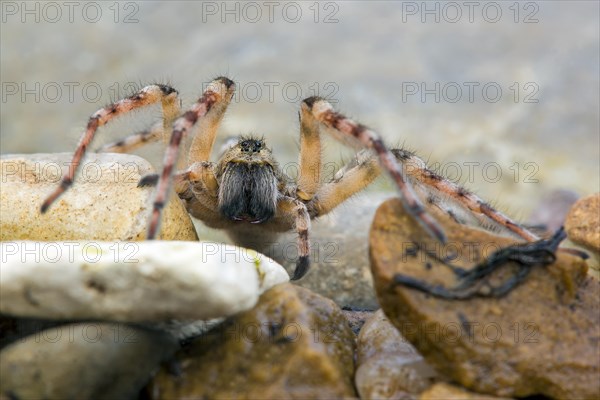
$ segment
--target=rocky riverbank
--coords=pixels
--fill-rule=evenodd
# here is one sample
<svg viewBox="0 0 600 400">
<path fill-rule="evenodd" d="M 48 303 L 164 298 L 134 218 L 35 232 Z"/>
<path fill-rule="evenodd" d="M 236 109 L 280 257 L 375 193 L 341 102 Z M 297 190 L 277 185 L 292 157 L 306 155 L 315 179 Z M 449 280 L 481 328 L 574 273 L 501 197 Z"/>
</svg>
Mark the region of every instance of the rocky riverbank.
<svg viewBox="0 0 600 400">
<path fill-rule="evenodd" d="M 398 273 L 441 288 L 457 285 L 457 275 L 441 261 L 409 247 L 416 242 L 438 252 L 452 251 L 454 264 L 465 272 L 489 255 L 489 251 L 514 244 L 515 240 L 459 225 L 438 214 L 449 236 L 449 245 L 439 249 L 405 213 L 395 198 L 380 204 L 386 196 L 364 198 L 348 205 L 344 218 L 334 217 L 314 224 L 313 241 L 337 244 L 336 257 L 317 259 L 308 277 L 298 285 L 287 282 L 291 264 L 283 255 L 278 262 L 257 252 L 217 242 L 197 241 L 191 220 L 177 202 L 172 202 L 163 226 L 163 241 L 142 241 L 151 190 L 138 188 L 128 174 L 113 175 L 119 168 L 133 165 L 136 179 L 151 168 L 137 156 L 93 155 L 101 184 L 80 181 L 42 218 L 35 207 L 55 183 L 50 165 L 61 165 L 64 155 L 3 156 L 0 229 L 2 233 L 0 283 L 0 391 L 5 398 L 348 398 L 375 399 L 503 398 L 542 395 L 551 398 L 593 398 L 599 395 L 600 356 L 599 283 L 589 268 L 597 263 L 560 250 L 554 263 L 530 268 L 529 274 L 504 297 L 485 297 L 485 284 L 480 287 L 482 296 L 460 300 L 448 300 L 398 284 Z M 570 240 L 593 257 L 598 257 L 597 222 L 600 194 L 579 200 L 568 213 L 566 225 Z M 515 266 L 497 271 L 488 284 L 493 285 L 512 276 Z"/>
</svg>

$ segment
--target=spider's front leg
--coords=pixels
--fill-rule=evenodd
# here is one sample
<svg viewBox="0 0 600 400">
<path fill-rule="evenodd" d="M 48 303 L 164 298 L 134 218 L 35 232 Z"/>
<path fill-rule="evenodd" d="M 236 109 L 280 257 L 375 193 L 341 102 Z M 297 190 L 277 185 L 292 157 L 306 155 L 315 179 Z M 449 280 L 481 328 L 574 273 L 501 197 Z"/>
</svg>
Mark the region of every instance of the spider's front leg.
<svg viewBox="0 0 600 400">
<path fill-rule="evenodd" d="M 149 129 L 143 130 L 118 141 L 106 144 L 99 148 L 97 152 L 127 153 L 132 151 L 147 144 L 162 140 L 166 145 L 168 137 L 167 135 L 170 131 L 170 128 L 175 119 L 181 114 L 181 100 L 177 97 L 167 98 L 163 103 L 163 120 L 152 125 Z"/>
<path fill-rule="evenodd" d="M 306 107 L 302 107 L 299 114 L 300 124 L 300 144 L 299 175 L 298 175 L 296 196 L 304 201 L 310 201 L 320 188 L 321 170 L 321 154 L 320 129 L 320 124 Z"/>
<path fill-rule="evenodd" d="M 187 211 L 193 216 L 200 219 L 213 228 L 217 228 L 222 224 L 223 220 L 218 211 L 218 197 L 219 185 L 215 173 L 215 164 L 210 162 L 196 162 L 185 170 L 177 171 L 173 176 L 173 186 L 175 191 L 184 203 Z M 159 174 L 147 174 L 138 182 L 138 187 L 153 187 L 157 185 L 159 180 Z"/>
<path fill-rule="evenodd" d="M 89 119 L 86 130 L 81 137 L 72 159 L 68 170 L 63 176 L 59 187 L 47 197 L 41 207 L 41 212 L 45 213 L 52 204 L 73 184 L 77 170 L 85 153 L 87 148 L 92 141 L 98 128 L 106 124 L 115 118 L 133 110 L 161 101 L 163 112 L 163 124 L 170 124 L 179 110 L 178 92 L 174 89 L 168 86 L 159 84 L 153 84 L 143 88 L 138 93 L 109 105 L 96 111 Z"/>
<path fill-rule="evenodd" d="M 189 154 L 193 153 L 198 155 L 189 159 L 204 158 L 204 162 L 210 153 L 218 125 L 222 118 L 226 108 L 230 102 L 235 89 L 235 83 L 226 77 L 221 77 L 212 81 L 197 102 L 186 112 L 173 123 L 173 129 L 163 162 L 163 169 L 157 183 L 156 196 L 153 205 L 153 209 L 148 230 L 147 239 L 151 240 L 155 238 L 159 228 L 162 209 L 166 203 L 175 166 L 177 162 L 179 150 L 182 140 L 195 128 L 201 128 L 201 133 L 195 137 Z"/>
<path fill-rule="evenodd" d="M 311 97 L 304 100 L 302 106 L 307 108 L 311 112 L 315 119 L 325 125 L 330 133 L 337 139 L 343 142 L 348 142 L 362 147 L 366 147 L 375 151 L 384 170 L 388 172 L 396 184 L 401 194 L 401 200 L 408 213 L 413 216 L 430 235 L 445 244 L 446 236 L 441 226 L 426 210 L 406 178 L 403 171 L 392 152 L 385 146 L 381 138 L 375 132 L 335 111 L 330 103 L 320 97 Z"/>
<path fill-rule="evenodd" d="M 306 205 L 299 200 L 289 197 L 283 197 L 279 199 L 277 206 L 277 213 L 289 216 L 294 220 L 295 229 L 298 235 L 297 239 L 298 249 L 298 257 L 295 270 L 291 280 L 297 280 L 301 278 L 308 272 L 310 265 L 310 250 L 309 233 L 311 222 Z"/>
</svg>

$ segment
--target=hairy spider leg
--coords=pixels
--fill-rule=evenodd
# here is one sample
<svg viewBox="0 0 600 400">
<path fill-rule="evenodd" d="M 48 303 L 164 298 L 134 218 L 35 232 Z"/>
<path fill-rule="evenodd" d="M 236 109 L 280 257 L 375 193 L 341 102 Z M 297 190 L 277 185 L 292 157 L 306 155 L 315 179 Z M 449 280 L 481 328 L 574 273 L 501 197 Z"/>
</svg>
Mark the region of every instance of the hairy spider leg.
<svg viewBox="0 0 600 400">
<path fill-rule="evenodd" d="M 330 103 L 320 97 L 309 97 L 302 102 L 309 108 L 316 119 L 328 127 L 342 135 L 332 135 L 343 142 L 345 137 L 353 139 L 355 143 L 374 150 L 378 157 L 382 166 L 391 176 L 399 189 L 402 203 L 409 214 L 413 216 L 430 235 L 442 243 L 446 243 L 446 236 L 440 225 L 426 210 L 411 186 L 407 181 L 401 168 L 393 154 L 384 144 L 378 134 L 364 126 L 335 111 Z"/>
<path fill-rule="evenodd" d="M 169 86 L 157 84 L 153 84 L 145 87 L 135 94 L 131 96 L 111 104 L 96 111 L 89 119 L 86 130 L 81 137 L 70 164 L 67 171 L 63 176 L 60 184 L 46 199 L 41 207 L 41 212 L 45 213 L 49 208 L 73 183 L 78 168 L 85 153 L 87 148 L 92 141 L 98 128 L 106 124 L 115 118 L 135 109 L 153 104 L 161 101 L 162 105 L 164 123 L 169 122 L 173 115 L 177 114 L 178 110 L 178 92 Z"/>
<path fill-rule="evenodd" d="M 208 86 L 202 95 L 194 105 L 173 123 L 173 129 L 169 143 L 164 155 L 162 172 L 157 183 L 157 187 L 147 237 L 148 241 L 154 239 L 158 233 L 162 211 L 167 199 L 175 166 L 177 162 L 181 141 L 191 131 L 198 121 L 208 114 L 214 106 L 219 106 L 219 103 L 230 102 L 235 86 L 234 82 L 223 76 L 212 81 Z"/>
</svg>

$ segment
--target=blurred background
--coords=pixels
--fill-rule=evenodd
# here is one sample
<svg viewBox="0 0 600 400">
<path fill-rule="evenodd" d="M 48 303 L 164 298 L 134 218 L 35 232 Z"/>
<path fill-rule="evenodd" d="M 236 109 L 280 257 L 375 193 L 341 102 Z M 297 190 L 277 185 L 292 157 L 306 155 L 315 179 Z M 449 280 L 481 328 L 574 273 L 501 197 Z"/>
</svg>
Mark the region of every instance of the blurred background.
<svg viewBox="0 0 600 400">
<path fill-rule="evenodd" d="M 582 195 L 600 191 L 599 78 L 599 3 L 594 1 L 510 2 L 259 2 L 32 2 L 2 1 L 0 74 L 2 85 L 0 137 L 1 153 L 72 152 L 91 112 L 149 82 L 169 83 L 180 91 L 185 108 L 195 101 L 210 78 L 226 74 L 238 83 L 238 92 L 221 129 L 220 140 L 232 135 L 251 132 L 264 135 L 282 164 L 296 162 L 298 155 L 298 110 L 301 99 L 316 94 L 330 98 L 338 109 L 380 132 L 388 144 L 408 146 L 444 174 L 461 183 L 519 219 L 528 216 L 537 203 L 555 189 L 570 189 Z M 157 107 L 127 115 L 99 132 L 92 149 L 146 127 L 161 116 Z M 353 153 L 329 140 L 323 156 L 337 167 Z M 136 152 L 159 166 L 163 155 L 160 143 Z"/>
</svg>

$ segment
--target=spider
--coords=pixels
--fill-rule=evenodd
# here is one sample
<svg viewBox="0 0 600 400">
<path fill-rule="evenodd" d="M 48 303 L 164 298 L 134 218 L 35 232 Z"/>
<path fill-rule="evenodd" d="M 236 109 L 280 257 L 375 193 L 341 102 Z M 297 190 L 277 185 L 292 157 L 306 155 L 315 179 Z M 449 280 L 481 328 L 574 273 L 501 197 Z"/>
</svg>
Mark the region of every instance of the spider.
<svg viewBox="0 0 600 400">
<path fill-rule="evenodd" d="M 154 240 L 159 228 L 161 211 L 167 200 L 171 184 L 183 201 L 189 213 L 211 227 L 225 230 L 236 243 L 257 248 L 257 242 L 270 242 L 280 233 L 292 230 L 297 231 L 298 257 L 292 280 L 301 279 L 309 269 L 309 233 L 311 220 L 326 214 L 371 183 L 385 170 L 399 189 L 404 207 L 433 238 L 445 244 L 446 237 L 440 225 L 428 212 L 424 204 L 442 209 L 459 222 L 474 222 L 480 225 L 492 225 L 530 241 L 539 240 L 536 235 L 493 208 L 477 196 L 429 169 L 423 160 L 405 149 L 389 149 L 374 131 L 334 110 L 328 101 L 319 97 L 310 97 L 302 101 L 299 114 L 300 126 L 300 152 L 299 175 L 295 183 L 284 175 L 264 140 L 253 136 L 244 136 L 226 146 L 219 160 L 215 163 L 209 161 L 218 128 L 235 91 L 235 82 L 225 77 L 219 77 L 212 81 L 195 104 L 181 115 L 178 91 L 166 85 L 155 84 L 144 87 L 137 93 L 100 109 L 91 116 L 68 169 L 56 190 L 48 196 L 41 208 L 42 213 L 46 212 L 52 203 L 73 184 L 75 173 L 98 128 L 115 118 L 137 108 L 161 102 L 164 119 L 151 128 L 104 147 L 102 151 L 125 152 L 170 134 L 170 139 L 164 156 L 162 173 L 143 177 L 139 185 L 157 185 L 147 237 Z M 321 133 L 328 133 L 338 140 L 362 150 L 327 183 L 321 182 Z M 182 138 L 192 134 L 186 169 L 175 172 Z"/>
</svg>

